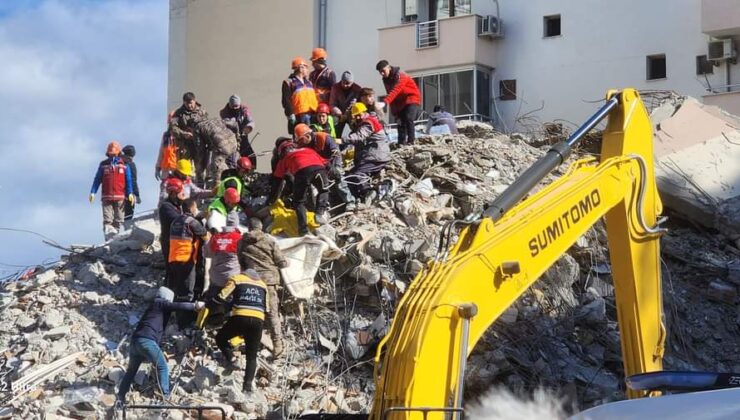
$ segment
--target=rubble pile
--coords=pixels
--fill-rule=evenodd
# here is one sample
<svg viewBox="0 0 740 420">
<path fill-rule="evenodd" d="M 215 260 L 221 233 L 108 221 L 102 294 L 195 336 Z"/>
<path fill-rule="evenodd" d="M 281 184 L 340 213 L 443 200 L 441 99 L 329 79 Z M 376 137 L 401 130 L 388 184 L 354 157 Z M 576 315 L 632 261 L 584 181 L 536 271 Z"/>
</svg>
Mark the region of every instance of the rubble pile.
<svg viewBox="0 0 740 420">
<path fill-rule="evenodd" d="M 221 406 L 231 418 L 261 418 L 272 414 L 287 417 L 318 411 L 350 413 L 367 412 L 373 398 L 372 361 L 376 344 L 388 329 L 398 300 L 414 277 L 436 253 L 440 227 L 448 220 L 464 218 L 479 212 L 549 147 L 550 140 L 523 135 L 504 136 L 483 123 L 460 123 L 461 134 L 419 138 L 417 144 L 393 151 L 393 160 L 378 180 L 378 201 L 355 212 L 336 215 L 320 232 L 336 241 L 345 256 L 321 264 L 311 300 L 293 299 L 285 289 L 281 299 L 287 346 L 284 356 L 274 359 L 267 333 L 258 357 L 257 390 L 246 397 L 241 390 L 242 371 L 226 371 L 215 359 L 214 331 L 182 331 L 171 321 L 162 344 L 169 360 L 174 402 L 181 405 Z M 0 352 L 12 383 L 31 384 L 9 394 L 12 401 L 3 414 L 23 418 L 100 418 L 111 412 L 115 402 L 115 386 L 126 368 L 129 335 L 163 278 L 158 222 L 151 217 L 137 220 L 132 230 L 99 247 L 73 247 L 60 264 L 30 279 L 2 284 Z M 466 391 L 469 402 L 493 386 L 504 386 L 515 392 L 527 392 L 539 387 L 554 389 L 580 409 L 624 397 L 622 364 L 613 288 L 604 227 L 598 224 L 585 235 L 490 329 L 472 353 L 466 374 Z M 732 357 L 740 351 L 740 315 L 735 308 L 740 277 L 739 250 L 715 233 L 677 224 L 663 240 L 665 313 L 669 336 L 665 361 L 666 369 L 740 371 Z M 155 401 L 156 375 L 142 367 L 128 398 L 141 405 Z M 171 418 L 184 418 L 193 412 L 171 411 Z M 128 411 L 132 419 L 147 412 Z"/>
</svg>

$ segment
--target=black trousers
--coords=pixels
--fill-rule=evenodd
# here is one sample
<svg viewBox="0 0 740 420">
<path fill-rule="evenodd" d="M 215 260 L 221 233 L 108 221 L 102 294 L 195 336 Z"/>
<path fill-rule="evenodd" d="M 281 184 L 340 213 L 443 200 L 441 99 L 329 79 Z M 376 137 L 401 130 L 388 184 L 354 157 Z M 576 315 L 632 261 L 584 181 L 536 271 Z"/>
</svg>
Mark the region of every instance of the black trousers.
<svg viewBox="0 0 740 420">
<path fill-rule="evenodd" d="M 415 143 L 415 131 L 414 122 L 418 116 L 420 109 L 419 105 L 411 104 L 405 107 L 398 116 L 398 145 L 411 144 Z"/>
<path fill-rule="evenodd" d="M 169 262 L 169 286 L 175 293 L 174 301 L 179 302 L 193 302 L 195 295 L 194 291 L 196 282 L 196 268 L 194 262 L 183 263 L 181 262 Z M 195 312 L 189 311 L 181 311 L 177 313 L 177 322 L 180 329 L 187 327 L 195 320 Z"/>
<path fill-rule="evenodd" d="M 231 316 L 217 334 L 216 339 L 216 343 L 223 354 L 229 359 L 233 356 L 233 352 L 229 344 L 229 340 L 240 335 L 245 341 L 246 364 L 244 380 L 244 385 L 246 386 L 251 383 L 255 375 L 257 364 L 257 353 L 259 349 L 263 325 L 263 320 L 254 317 L 244 316 Z"/>
<path fill-rule="evenodd" d="M 328 174 L 324 166 L 311 166 L 302 169 L 296 173 L 294 177 L 293 196 L 293 205 L 296 211 L 299 234 L 304 235 L 308 233 L 306 207 L 307 196 L 310 191 L 310 185 L 316 187 L 319 192 L 316 204 L 316 212 L 322 212 L 328 210 L 329 206 L 329 193 L 326 187 L 328 184 Z"/>
</svg>

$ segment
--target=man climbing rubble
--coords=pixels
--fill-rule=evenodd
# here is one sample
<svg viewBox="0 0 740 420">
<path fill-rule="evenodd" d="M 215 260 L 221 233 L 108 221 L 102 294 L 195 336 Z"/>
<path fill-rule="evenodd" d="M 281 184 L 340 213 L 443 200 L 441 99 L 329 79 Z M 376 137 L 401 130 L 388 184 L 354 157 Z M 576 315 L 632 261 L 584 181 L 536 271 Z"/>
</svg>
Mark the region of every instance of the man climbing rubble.
<svg viewBox="0 0 740 420">
<path fill-rule="evenodd" d="M 269 322 L 270 333 L 273 343 L 273 354 L 276 358 L 283 353 L 284 345 L 279 307 L 280 303 L 278 292 L 280 285 L 280 276 L 279 269 L 289 266 L 287 260 L 274 239 L 269 235 L 263 232 L 263 226 L 261 220 L 257 218 L 250 218 L 249 223 L 249 231 L 243 235 L 238 244 L 237 254 L 240 266 L 255 270 L 260 276 L 267 286 L 268 303 L 267 308 L 267 315 Z"/>
<path fill-rule="evenodd" d="M 124 158 L 120 156 L 121 148 L 119 142 L 113 141 L 108 144 L 106 151 L 107 158 L 100 162 L 89 195 L 89 202 L 93 203 L 97 191 L 102 186 L 101 202 L 103 215 L 103 231 L 106 242 L 115 236 L 123 225 L 125 216 L 124 207 L 124 201 L 128 200 L 133 206 L 135 200 L 131 170 L 126 164 Z"/>
<path fill-rule="evenodd" d="M 174 137 L 178 150 L 182 153 L 184 158 L 191 160 L 195 163 L 195 172 L 196 179 L 200 182 L 204 181 L 205 172 L 208 160 L 208 155 L 205 143 L 195 133 L 195 123 L 208 118 L 208 114 L 197 101 L 194 93 L 190 92 L 186 92 L 183 96 L 183 102 L 181 106 L 173 112 L 169 121 L 169 131 L 171 136 Z"/>
<path fill-rule="evenodd" d="M 207 291 L 204 300 L 209 301 L 214 297 L 220 293 L 230 277 L 240 273 L 241 269 L 237 255 L 238 244 L 242 235 L 233 220 L 229 219 L 226 226 L 219 232 L 215 232 L 204 246 L 203 251 L 205 257 L 210 258 L 211 262 L 209 270 L 209 275 L 210 283 Z M 208 316 L 208 320 L 213 320 L 224 314 L 226 309 L 224 305 L 209 305 L 211 311 Z"/>
<path fill-rule="evenodd" d="M 212 187 L 216 185 L 220 178 L 221 172 L 229 168 L 233 168 L 238 158 L 238 152 L 239 148 L 236 134 L 227 127 L 223 120 L 216 118 L 195 119 L 194 131 L 196 134 L 206 146 L 210 152 L 210 158 L 207 168 L 205 177 L 207 186 Z"/>
<path fill-rule="evenodd" d="M 316 203 L 316 221 L 320 224 L 328 224 L 328 211 L 329 205 L 328 188 L 330 181 L 325 167 L 326 161 L 314 150 L 310 148 L 297 148 L 295 143 L 291 141 L 284 141 L 278 148 L 279 161 L 273 174 L 270 203 L 274 203 L 279 198 L 280 184 L 287 177 L 291 177 L 293 181 L 293 194 L 292 199 L 297 218 L 298 230 L 300 236 L 308 234 L 308 227 L 306 203 L 307 196 L 311 191 L 311 186 L 315 187 L 318 192 Z"/>
<path fill-rule="evenodd" d="M 369 114 L 366 106 L 359 101 L 352 106 L 351 111 L 353 122 L 352 132 L 343 138 L 344 144 L 355 146 L 354 166 L 348 176 L 352 180 L 351 187 L 354 197 L 361 197 L 368 204 L 374 199 L 375 193 L 370 184 L 370 179 L 384 168 L 391 159 L 390 150 L 383 126 L 376 117 Z"/>
<path fill-rule="evenodd" d="M 341 153 L 333 137 L 325 132 L 314 132 L 307 126 L 303 124 L 298 124 L 295 129 L 295 141 L 298 147 L 305 147 L 313 149 L 323 158 L 328 162 L 328 172 L 331 178 L 334 182 L 334 188 L 336 193 L 345 205 L 346 211 L 353 211 L 356 207 L 355 198 L 350 191 L 348 186 L 343 177 L 343 163 Z"/>
<path fill-rule="evenodd" d="M 197 292 L 203 290 L 203 285 L 196 284 L 196 264 L 201 258 L 202 244 L 208 240 L 209 234 L 203 225 L 195 217 L 198 212 L 197 202 L 192 198 L 184 201 L 182 205 L 183 214 L 176 218 L 172 223 L 170 229 L 169 262 L 170 282 L 175 292 L 175 300 L 179 302 L 194 302 Z M 182 329 L 193 321 L 192 317 L 183 316 L 178 318 L 178 324 Z"/>
<path fill-rule="evenodd" d="M 227 321 L 217 334 L 216 342 L 224 357 L 226 363 L 232 366 L 237 362 L 229 343 L 232 338 L 239 336 L 243 338 L 245 342 L 246 365 L 242 391 L 249 393 L 255 389 L 254 379 L 257 365 L 257 353 L 259 348 L 266 308 L 270 307 L 269 298 L 266 285 L 255 271 L 242 266 L 242 272 L 229 278 L 226 285 L 214 299 L 216 304 L 225 304 L 228 298 L 233 295 L 229 317 Z"/>
<path fill-rule="evenodd" d="M 239 144 L 239 155 L 250 159 L 253 166 L 257 166 L 257 158 L 249 140 L 249 134 L 255 129 L 255 123 L 247 105 L 242 104 L 240 97 L 235 94 L 229 98 L 228 102 L 220 112 L 220 117 L 229 129 L 233 131 L 237 137 Z"/>
<path fill-rule="evenodd" d="M 120 383 L 117 398 L 120 403 L 125 403 L 125 397 L 140 366 L 146 360 L 156 367 L 156 375 L 158 388 L 165 402 L 170 399 L 169 372 L 168 365 L 160 346 L 163 334 L 172 311 L 199 311 L 206 305 L 202 302 L 173 302 L 174 293 L 170 288 L 160 287 L 153 301 L 142 316 L 135 329 L 131 339 L 129 354 L 129 365 Z"/>
</svg>

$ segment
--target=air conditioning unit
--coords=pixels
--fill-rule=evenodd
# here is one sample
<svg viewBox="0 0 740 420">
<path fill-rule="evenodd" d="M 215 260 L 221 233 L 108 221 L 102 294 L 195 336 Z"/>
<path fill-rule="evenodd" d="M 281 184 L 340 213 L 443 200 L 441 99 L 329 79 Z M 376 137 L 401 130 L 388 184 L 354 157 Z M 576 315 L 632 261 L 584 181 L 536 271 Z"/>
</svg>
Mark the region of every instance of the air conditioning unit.
<svg viewBox="0 0 740 420">
<path fill-rule="evenodd" d="M 732 60 L 736 57 L 736 53 L 734 47 L 732 39 L 724 39 L 722 40 L 710 41 L 708 44 L 707 60 L 713 61 L 717 61 Z"/>
<path fill-rule="evenodd" d="M 480 21 L 479 36 L 485 36 L 493 38 L 504 36 L 503 35 L 502 21 L 496 16 L 488 15 L 490 16 L 483 16 Z"/>
</svg>

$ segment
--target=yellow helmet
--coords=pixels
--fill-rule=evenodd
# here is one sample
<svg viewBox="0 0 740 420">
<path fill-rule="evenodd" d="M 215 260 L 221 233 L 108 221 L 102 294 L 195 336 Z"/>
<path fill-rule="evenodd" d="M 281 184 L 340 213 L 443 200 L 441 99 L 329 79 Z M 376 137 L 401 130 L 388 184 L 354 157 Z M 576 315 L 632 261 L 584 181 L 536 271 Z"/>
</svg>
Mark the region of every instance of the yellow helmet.
<svg viewBox="0 0 740 420">
<path fill-rule="evenodd" d="M 355 117 L 362 114 L 367 112 L 367 108 L 364 103 L 360 102 L 357 102 L 352 105 L 350 112 L 351 112 L 352 117 Z"/>
<path fill-rule="evenodd" d="M 193 174 L 192 165 L 190 161 L 190 160 L 185 159 L 181 159 L 177 161 L 177 171 L 186 176 L 192 176 Z"/>
</svg>

